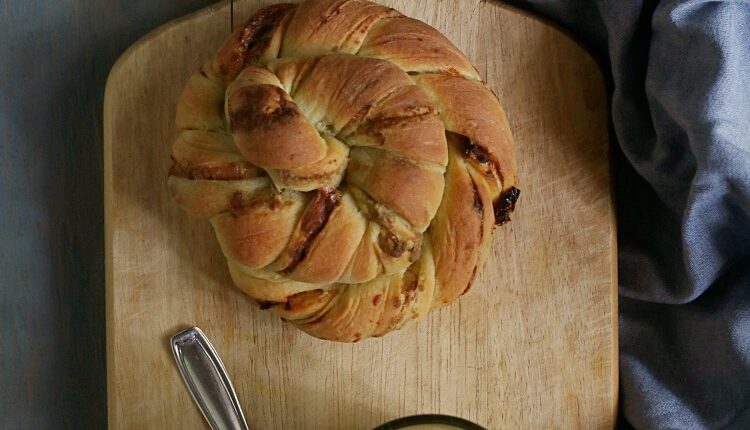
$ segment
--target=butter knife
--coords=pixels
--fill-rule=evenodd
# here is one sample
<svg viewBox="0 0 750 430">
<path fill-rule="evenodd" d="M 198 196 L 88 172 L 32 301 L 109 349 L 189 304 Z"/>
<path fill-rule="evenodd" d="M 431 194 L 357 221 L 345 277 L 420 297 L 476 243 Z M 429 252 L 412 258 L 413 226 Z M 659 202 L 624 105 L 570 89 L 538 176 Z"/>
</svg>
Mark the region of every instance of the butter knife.
<svg viewBox="0 0 750 430">
<path fill-rule="evenodd" d="M 208 423 L 212 430 L 249 430 L 235 391 L 224 366 L 217 352 L 204 333 L 197 327 L 192 327 L 174 335 L 171 339 L 171 347 L 179 370 L 185 383 L 195 402 Z"/>
</svg>

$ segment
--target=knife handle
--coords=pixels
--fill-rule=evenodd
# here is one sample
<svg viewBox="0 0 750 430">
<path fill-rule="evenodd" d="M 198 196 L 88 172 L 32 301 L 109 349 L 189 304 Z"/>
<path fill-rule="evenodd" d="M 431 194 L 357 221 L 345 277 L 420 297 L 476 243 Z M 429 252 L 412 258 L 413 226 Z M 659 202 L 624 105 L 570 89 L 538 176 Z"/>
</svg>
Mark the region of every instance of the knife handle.
<svg viewBox="0 0 750 430">
<path fill-rule="evenodd" d="M 204 333 L 197 327 L 191 327 L 171 337 L 171 347 L 180 372 L 185 383 L 193 398 L 212 430 L 249 430 L 248 426 L 238 400 L 233 386 L 228 376 L 225 368 L 218 354 Z"/>
</svg>

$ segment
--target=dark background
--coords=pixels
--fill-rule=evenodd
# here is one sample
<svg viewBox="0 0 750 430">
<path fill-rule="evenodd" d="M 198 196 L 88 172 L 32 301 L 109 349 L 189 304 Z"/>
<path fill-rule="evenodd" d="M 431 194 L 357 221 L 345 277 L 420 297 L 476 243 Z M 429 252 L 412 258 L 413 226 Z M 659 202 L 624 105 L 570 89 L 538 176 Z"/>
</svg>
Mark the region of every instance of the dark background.
<svg viewBox="0 0 750 430">
<path fill-rule="evenodd" d="M 106 427 L 106 403 L 102 151 L 102 113 L 104 86 L 110 69 L 121 53 L 145 33 L 168 21 L 215 2 L 203 0 L 0 0 L 0 429 L 93 429 Z"/>
</svg>

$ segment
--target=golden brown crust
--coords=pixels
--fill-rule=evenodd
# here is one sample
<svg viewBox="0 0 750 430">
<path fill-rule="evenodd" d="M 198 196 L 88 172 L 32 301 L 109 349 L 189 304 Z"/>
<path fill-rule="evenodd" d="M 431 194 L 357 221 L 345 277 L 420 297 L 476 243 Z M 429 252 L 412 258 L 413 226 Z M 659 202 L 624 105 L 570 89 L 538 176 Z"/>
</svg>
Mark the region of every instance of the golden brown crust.
<svg viewBox="0 0 750 430">
<path fill-rule="evenodd" d="M 430 231 L 436 268 L 436 281 L 440 286 L 433 307 L 439 307 L 449 303 L 462 294 L 472 282 L 479 263 L 483 248 L 489 248 L 485 234 L 485 212 L 482 204 L 478 205 L 477 201 L 482 202 L 481 195 L 477 198 L 479 191 L 468 172 L 466 164 L 460 155 L 460 151 L 454 138 L 448 144 L 451 155 L 446 174 L 446 184 L 445 193 L 453 198 L 444 200 L 430 227 Z"/>
<path fill-rule="evenodd" d="M 287 16 L 295 10 L 296 6 L 289 4 L 277 4 L 262 9 L 250 18 L 244 25 L 233 32 L 219 50 L 212 65 L 214 72 L 226 82 L 230 82 L 249 64 L 262 58 L 275 58 L 279 49 L 280 41 L 280 35 L 284 29 L 284 25 L 287 21 Z"/>
<path fill-rule="evenodd" d="M 274 78 L 267 70 L 256 66 L 248 66 L 227 89 L 226 109 L 230 131 L 240 152 L 252 163 L 262 168 L 287 169 L 301 167 L 321 160 L 327 152 L 325 143 L 312 124 L 308 121 L 288 94 L 279 86 L 275 85 Z"/>
<path fill-rule="evenodd" d="M 261 10 L 227 39 L 212 62 L 203 66 L 188 82 L 178 104 L 176 122 L 181 132 L 172 149 L 169 188 L 176 201 L 192 216 L 211 220 L 234 283 L 253 300 L 313 336 L 347 343 L 385 334 L 452 301 L 467 291 L 489 253 L 493 226 L 507 221 L 518 197 L 512 139 L 501 105 L 462 53 L 436 29 L 391 9 L 365 0 L 309 0 L 297 5 L 276 5 Z"/>
<path fill-rule="evenodd" d="M 346 178 L 348 182 L 367 192 L 374 199 L 391 208 L 418 229 L 423 230 L 428 226 L 440 203 L 443 193 L 443 169 L 421 166 L 409 160 L 400 158 L 386 152 L 368 148 L 353 148 L 350 153 L 350 160 Z"/>
<path fill-rule="evenodd" d="M 294 221 L 302 210 L 302 203 L 292 196 L 281 194 L 268 198 L 262 194 L 246 200 L 238 193 L 230 201 L 230 210 L 216 215 L 211 220 L 223 252 L 227 257 L 250 268 L 262 268 L 274 261 L 281 253 L 289 240 L 295 227 Z"/>
<path fill-rule="evenodd" d="M 305 255 L 294 267 L 287 269 L 289 278 L 295 281 L 313 283 L 332 283 L 337 281 L 347 266 L 366 229 L 365 221 L 358 215 L 353 199 L 348 195 L 344 193 L 339 204 L 334 207 L 324 226 L 307 248 Z"/>
<path fill-rule="evenodd" d="M 507 190 L 516 184 L 516 168 L 512 137 L 506 116 L 497 98 L 483 83 L 442 74 L 429 74 L 414 77 L 415 81 L 433 100 L 448 131 L 466 137 L 470 140 L 469 144 L 478 147 L 466 154 L 475 158 L 479 151 L 486 153 L 499 172 L 503 190 Z"/>
<path fill-rule="evenodd" d="M 304 79 L 297 83 L 292 93 L 294 99 L 311 122 L 333 134 L 337 134 L 347 125 L 366 114 L 371 107 L 394 91 L 402 87 L 413 84 L 411 78 L 401 69 L 385 61 L 345 54 L 332 54 L 300 61 L 306 63 L 314 63 L 311 67 L 297 66 L 306 72 Z"/>
<path fill-rule="evenodd" d="M 332 212 L 341 203 L 341 195 L 334 189 L 319 189 L 311 197 L 303 214 L 299 217 L 294 231 L 283 252 L 269 268 L 276 272 L 282 273 L 291 271 L 304 259 L 313 241 L 326 225 Z"/>
<path fill-rule="evenodd" d="M 299 191 L 312 191 L 323 188 L 335 188 L 339 186 L 344 175 L 348 160 L 349 147 L 344 143 L 330 135 L 322 135 L 328 147 L 326 154 L 321 160 L 298 168 L 283 170 L 269 169 L 268 174 L 279 189 L 291 189 Z"/>
<path fill-rule="evenodd" d="M 432 103 L 422 90 L 415 85 L 408 85 L 395 90 L 370 109 L 363 121 L 352 121 L 341 134 L 349 145 L 380 148 L 406 158 L 445 166 L 447 162 L 447 152 L 443 127 L 437 112 Z"/>
<path fill-rule="evenodd" d="M 374 279 L 382 270 L 382 266 L 379 260 L 378 251 L 378 236 L 381 230 L 377 223 L 371 221 L 367 223 L 366 230 L 346 269 L 345 269 L 340 278 L 340 282 L 347 284 L 363 283 Z"/>
<path fill-rule="evenodd" d="M 384 18 L 401 16 L 397 11 L 368 1 L 360 0 L 335 0 L 333 1 L 310 1 L 302 3 L 297 9 L 289 25 L 284 41 L 281 57 L 305 57 L 335 52 L 356 54 L 365 38 L 372 26 Z"/>
<path fill-rule="evenodd" d="M 196 180 L 238 180 L 255 178 L 262 175 L 261 170 L 247 161 L 239 152 L 235 146 L 230 136 L 220 132 L 216 132 L 193 130 L 184 130 L 172 147 L 172 156 L 173 164 L 170 169 L 169 175 Z"/>
<path fill-rule="evenodd" d="M 267 189 L 271 182 L 266 178 L 256 178 L 231 181 L 223 180 L 190 179 L 172 175 L 168 179 L 168 186 L 170 193 L 178 204 L 189 214 L 196 218 L 206 219 L 229 209 L 231 200 L 238 192 L 252 194 L 256 193 L 260 190 Z"/>
<path fill-rule="evenodd" d="M 428 25 L 418 20 L 406 17 L 380 21 L 372 28 L 357 55 L 387 60 L 409 73 L 425 73 L 440 72 L 479 80 L 476 70 L 461 52 L 442 34 Z"/>
<path fill-rule="evenodd" d="M 177 106 L 176 119 L 176 126 L 181 130 L 211 130 L 216 131 L 225 130 L 226 126 L 224 115 L 224 94 L 226 87 L 221 78 L 215 75 L 210 65 L 205 65 L 190 78 L 183 91 Z"/>
</svg>

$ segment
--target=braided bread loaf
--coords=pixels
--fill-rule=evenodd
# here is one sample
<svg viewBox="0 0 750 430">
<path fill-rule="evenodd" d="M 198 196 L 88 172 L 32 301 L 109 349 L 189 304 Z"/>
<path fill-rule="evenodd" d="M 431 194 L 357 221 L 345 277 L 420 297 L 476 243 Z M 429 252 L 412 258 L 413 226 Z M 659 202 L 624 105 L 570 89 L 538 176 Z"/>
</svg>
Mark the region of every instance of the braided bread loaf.
<svg viewBox="0 0 750 430">
<path fill-rule="evenodd" d="M 517 198 L 513 144 L 505 115 L 498 101 L 463 54 L 435 29 L 396 10 L 363 0 L 309 0 L 298 5 L 280 4 L 262 9 L 228 38 L 215 57 L 190 78 L 178 104 L 176 122 L 181 133 L 173 146 L 168 186 L 176 201 L 192 216 L 210 219 L 236 285 L 265 309 L 270 309 L 314 337 L 349 342 L 382 335 L 449 303 L 467 291 L 489 250 L 493 226 L 506 222 Z"/>
</svg>

